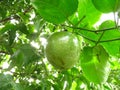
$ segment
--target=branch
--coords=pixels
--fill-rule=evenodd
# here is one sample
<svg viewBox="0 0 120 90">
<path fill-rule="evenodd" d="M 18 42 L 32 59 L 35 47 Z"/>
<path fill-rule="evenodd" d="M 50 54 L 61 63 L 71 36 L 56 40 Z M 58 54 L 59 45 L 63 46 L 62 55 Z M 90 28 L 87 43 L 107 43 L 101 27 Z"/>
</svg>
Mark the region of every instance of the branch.
<svg viewBox="0 0 120 90">
<path fill-rule="evenodd" d="M 76 26 L 78 26 L 86 17 L 87 16 L 83 16 L 75 25 Z"/>
<path fill-rule="evenodd" d="M 17 15 L 13 15 L 15 16 L 11 16 L 7 18 L 0 20 L 0 23 L 9 21 L 13 19 L 17 19 L 21 18 Z"/>
<path fill-rule="evenodd" d="M 105 32 L 104 30 L 96 43 L 95 47 L 98 43 L 99 43 L 103 36 Z"/>
<path fill-rule="evenodd" d="M 116 38 L 116 39 L 104 40 L 99 41 L 97 44 L 100 43 L 109 42 L 113 41 L 117 41 L 120 40 L 120 38 Z M 85 36 L 81 36 L 84 38 L 92 42 L 96 43 L 97 41 L 89 38 Z"/>
<path fill-rule="evenodd" d="M 0 20 L 0 23 L 12 20 L 13 19 L 19 19 L 21 18 L 17 15 L 12 16 L 12 14 L 10 17 Z M 32 11 L 30 10 L 34 8 L 31 6 L 30 6 L 26 9 L 25 9 L 23 13 L 24 15 L 30 11 Z"/>
<path fill-rule="evenodd" d="M 1 70 L 4 68 L 0 67 L 0 71 Z"/>
<path fill-rule="evenodd" d="M 98 42 L 85 36 L 81 34 L 77 33 L 75 34 L 78 34 L 84 38 L 94 43 Z"/>
<path fill-rule="evenodd" d="M 10 17 L 0 20 L 0 23 L 5 22 L 11 20 L 11 17 Z"/>
<path fill-rule="evenodd" d="M 102 41 L 99 40 L 99 42 L 95 40 L 89 38 L 79 33 L 75 33 L 90 41 L 94 43 L 98 43 L 96 44 L 101 43 L 107 42 L 116 41 L 120 40 L 120 38 L 118 38 L 107 40 L 100 40 Z M 103 37 L 104 32 L 100 37 L 99 39 L 101 39 L 102 35 Z"/>
<path fill-rule="evenodd" d="M 120 38 L 116 38 L 116 39 L 104 40 L 98 42 L 101 43 L 114 41 L 116 41 L 120 40 Z"/>
<path fill-rule="evenodd" d="M 9 54 L 8 52 L 4 51 L 0 51 L 0 53 Z"/>
<path fill-rule="evenodd" d="M 117 29 L 117 27 L 108 28 L 104 29 L 95 30 L 82 28 L 80 27 L 76 27 L 72 26 L 62 25 L 63 26 L 69 27 L 70 28 L 77 29 L 81 30 L 86 31 L 97 33 L 98 32 L 107 31 L 115 29 Z M 120 27 L 119 25 L 118 27 Z"/>
<path fill-rule="evenodd" d="M 25 9 L 23 13 L 24 15 L 33 9 L 34 8 L 30 5 L 27 9 Z"/>
</svg>

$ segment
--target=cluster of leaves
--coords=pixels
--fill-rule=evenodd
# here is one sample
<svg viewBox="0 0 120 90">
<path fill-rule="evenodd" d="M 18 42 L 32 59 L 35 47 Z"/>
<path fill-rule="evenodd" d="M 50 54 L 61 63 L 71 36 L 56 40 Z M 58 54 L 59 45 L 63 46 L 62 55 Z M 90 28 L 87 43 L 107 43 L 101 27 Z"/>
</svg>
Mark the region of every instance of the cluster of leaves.
<svg viewBox="0 0 120 90">
<path fill-rule="evenodd" d="M 120 53 L 120 35 L 118 22 L 119 16 L 120 11 L 118 6 L 120 2 L 117 0 L 113 0 L 114 3 L 110 3 L 109 4 L 110 0 L 97 0 L 98 2 L 95 2 L 95 0 L 30 0 L 0 0 L 0 90 L 48 90 L 52 89 L 57 90 L 99 90 L 109 90 L 120 89 L 120 63 L 119 59 Z M 51 33 L 59 31 L 65 31 L 76 33 L 75 34 L 82 39 L 82 48 L 83 46 L 81 57 L 79 63 L 69 70 L 63 71 L 56 70 L 54 67 L 52 67 L 46 59 L 44 50 L 45 42 L 43 42 Z M 115 21 L 109 20 L 106 21 L 96 28 L 94 26 L 95 23 L 97 23 L 103 13 L 109 13 L 107 12 L 118 13 L 118 17 L 115 17 Z M 108 74 L 107 67 L 109 68 L 106 63 L 110 63 L 111 70 L 108 79 L 107 78 L 106 74 Z M 9 68 L 4 68 L 3 64 L 7 62 L 9 64 Z M 105 81 L 103 80 L 107 81 L 101 84 L 96 84 L 96 82 L 100 82 Z M 104 11 L 100 10 L 99 9 L 100 7 L 104 8 Z M 111 5 L 113 8 L 115 3 L 115 9 L 111 8 Z M 92 74 L 88 72 L 91 70 Z M 89 67 L 86 68 L 87 64 Z M 100 81 L 95 81 L 98 79 Z M 103 1 L 102 4 L 100 2 Z M 110 60 L 105 60 L 108 59 Z"/>
</svg>

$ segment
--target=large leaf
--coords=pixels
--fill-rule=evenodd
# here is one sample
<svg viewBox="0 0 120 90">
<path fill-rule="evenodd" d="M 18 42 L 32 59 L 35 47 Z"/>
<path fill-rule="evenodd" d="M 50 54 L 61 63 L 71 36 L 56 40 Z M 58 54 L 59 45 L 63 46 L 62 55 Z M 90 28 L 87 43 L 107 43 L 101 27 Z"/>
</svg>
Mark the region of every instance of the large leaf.
<svg viewBox="0 0 120 90">
<path fill-rule="evenodd" d="M 82 35 L 92 40 L 94 40 L 97 41 L 101 35 L 102 33 L 101 32 L 97 32 L 97 33 L 95 32 L 94 31 L 97 31 L 94 28 L 91 28 L 91 31 L 87 31 L 83 29 L 83 30 L 81 30 L 81 31 L 79 30 Z M 92 31 L 93 31 L 93 32 Z"/>
<path fill-rule="evenodd" d="M 14 30 L 15 29 L 15 25 L 10 23 L 8 23 L 4 26 L 6 27 L 1 28 L 0 31 L 0 35 L 1 35 L 10 30 Z"/>
<path fill-rule="evenodd" d="M 120 0 L 92 0 L 93 3 L 96 8 L 102 12 L 105 13 L 113 12 L 117 10 L 120 4 Z"/>
<path fill-rule="evenodd" d="M 102 41 L 107 41 L 100 44 L 103 45 L 103 46 L 107 51 L 110 55 L 117 56 L 119 55 L 120 51 L 120 40 L 119 39 L 116 41 L 115 42 L 114 39 L 120 38 L 120 31 L 117 29 L 111 29 L 113 30 L 108 30 L 104 31 L 104 34 L 101 40 Z M 100 25 L 100 29 L 102 29 L 111 28 L 116 26 L 114 21 L 109 20 L 104 22 Z M 114 40 L 113 41 L 109 41 L 109 40 Z"/>
<path fill-rule="evenodd" d="M 7 23 L 5 27 L 1 28 L 0 33 L 0 35 L 2 35 L 6 32 L 8 32 L 8 37 L 9 45 L 11 46 L 14 41 L 14 40 L 16 36 L 16 32 L 17 28 L 14 24 L 8 23 Z"/>
<path fill-rule="evenodd" d="M 18 29 L 23 33 L 27 35 L 29 35 L 30 34 L 25 24 L 23 23 L 21 23 L 17 25 Z"/>
<path fill-rule="evenodd" d="M 0 74 L 0 90 L 30 90 L 32 89 L 28 89 L 26 85 L 26 88 L 25 86 L 18 83 L 16 83 L 13 81 L 13 77 L 12 76 L 8 74 L 9 75 Z"/>
<path fill-rule="evenodd" d="M 12 90 L 12 86 L 11 83 L 13 79 L 11 75 L 8 75 L 0 74 L 0 90 Z"/>
<path fill-rule="evenodd" d="M 107 53 L 103 47 L 99 45 L 98 46 L 92 47 L 84 47 L 84 48 L 81 55 L 81 64 L 82 70 L 86 78 L 90 81 L 96 83 L 100 83 L 98 84 L 103 83 L 107 80 L 109 73 L 109 65 L 108 61 L 109 57 Z"/>
<path fill-rule="evenodd" d="M 85 42 L 91 44 L 89 45 L 94 46 L 101 36 L 102 34 L 102 32 L 96 32 L 95 28 L 91 28 L 87 29 L 82 29 L 78 30 L 80 29 L 76 30 L 76 33 L 81 35 L 84 39 Z M 88 30 L 90 31 L 87 31 Z"/>
<path fill-rule="evenodd" d="M 74 13 L 77 9 L 78 5 L 78 0 L 31 0 L 32 2 L 32 4 L 40 15 L 46 20 L 53 23 L 58 24 L 64 22 L 67 18 L 68 17 Z"/>
<path fill-rule="evenodd" d="M 30 63 L 35 61 L 39 59 L 39 57 L 36 52 L 35 47 L 34 49 L 31 45 L 27 44 L 23 44 L 25 45 L 21 45 L 21 47 L 12 55 L 11 60 L 12 58 L 11 67 L 13 66 L 17 66 L 20 67 L 28 65 Z"/>
<path fill-rule="evenodd" d="M 81 19 L 85 16 L 85 18 L 81 21 L 80 26 L 85 26 L 87 25 L 91 26 L 98 21 L 101 15 L 101 11 L 100 13 L 93 5 L 91 1 L 92 0 L 79 0 L 78 11 L 78 15 L 80 20 Z"/>
<path fill-rule="evenodd" d="M 9 45 L 11 46 L 13 43 L 15 39 L 16 35 L 16 30 L 11 30 L 8 32 L 9 36 Z"/>
<path fill-rule="evenodd" d="M 4 8 L 0 7 L 0 18 L 3 17 L 1 18 L 5 18 L 6 14 L 7 14 L 7 10 Z"/>
</svg>

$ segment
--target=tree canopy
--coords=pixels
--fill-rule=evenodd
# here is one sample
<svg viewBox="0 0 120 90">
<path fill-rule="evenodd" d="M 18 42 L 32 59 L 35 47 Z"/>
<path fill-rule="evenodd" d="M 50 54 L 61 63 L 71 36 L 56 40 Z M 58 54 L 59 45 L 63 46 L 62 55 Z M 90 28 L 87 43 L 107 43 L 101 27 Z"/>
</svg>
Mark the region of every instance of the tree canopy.
<svg viewBox="0 0 120 90">
<path fill-rule="evenodd" d="M 120 88 L 120 27 L 120 0 L 0 0 L 0 90 L 119 90 Z M 51 64 L 46 56 L 46 46 L 48 42 L 48 38 L 55 32 L 68 32 L 75 35 L 79 42 L 80 48 L 79 52 L 80 56 L 76 64 L 70 68 L 66 70 L 58 69 Z M 58 51 L 61 49 L 60 53 L 57 53 L 54 49 L 53 57 L 55 53 L 56 54 L 61 54 L 62 57 L 64 57 L 64 54 L 70 56 L 67 56 L 68 61 L 72 56 L 72 50 L 74 51 L 73 46 L 77 50 L 72 41 L 69 41 L 70 44 L 63 45 L 63 48 L 67 48 L 67 46 L 70 46 L 68 51 L 66 52 L 67 49 L 63 49 L 58 45 L 62 45 L 58 40 L 54 45 L 51 41 L 53 47 Z M 99 25 L 96 26 L 96 23 L 100 22 L 102 15 L 105 14 L 109 17 L 108 13 L 112 13 L 113 20 L 110 19 L 102 21 Z M 77 55 L 74 54 L 75 59 Z M 51 58 L 56 60 L 55 57 Z M 57 35 L 55 38 L 57 41 Z M 55 65 L 61 65 L 60 63 Z M 48 51 L 52 50 L 50 48 Z M 61 55 L 56 55 L 57 56 Z"/>
</svg>

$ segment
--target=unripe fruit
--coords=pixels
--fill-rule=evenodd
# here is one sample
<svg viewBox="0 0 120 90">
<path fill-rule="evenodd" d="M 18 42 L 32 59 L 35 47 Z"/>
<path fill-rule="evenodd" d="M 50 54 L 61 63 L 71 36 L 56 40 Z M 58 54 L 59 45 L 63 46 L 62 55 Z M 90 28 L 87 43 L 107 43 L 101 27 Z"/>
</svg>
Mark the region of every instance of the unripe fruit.
<svg viewBox="0 0 120 90">
<path fill-rule="evenodd" d="M 63 69 L 62 70 L 71 68 L 72 67 L 73 67 L 78 60 L 80 55 L 80 43 L 77 37 L 73 34 L 69 32 L 57 32 L 53 34 L 48 38 L 48 43 L 46 47 L 46 56 L 49 62 L 55 67 L 59 69 Z"/>
</svg>

